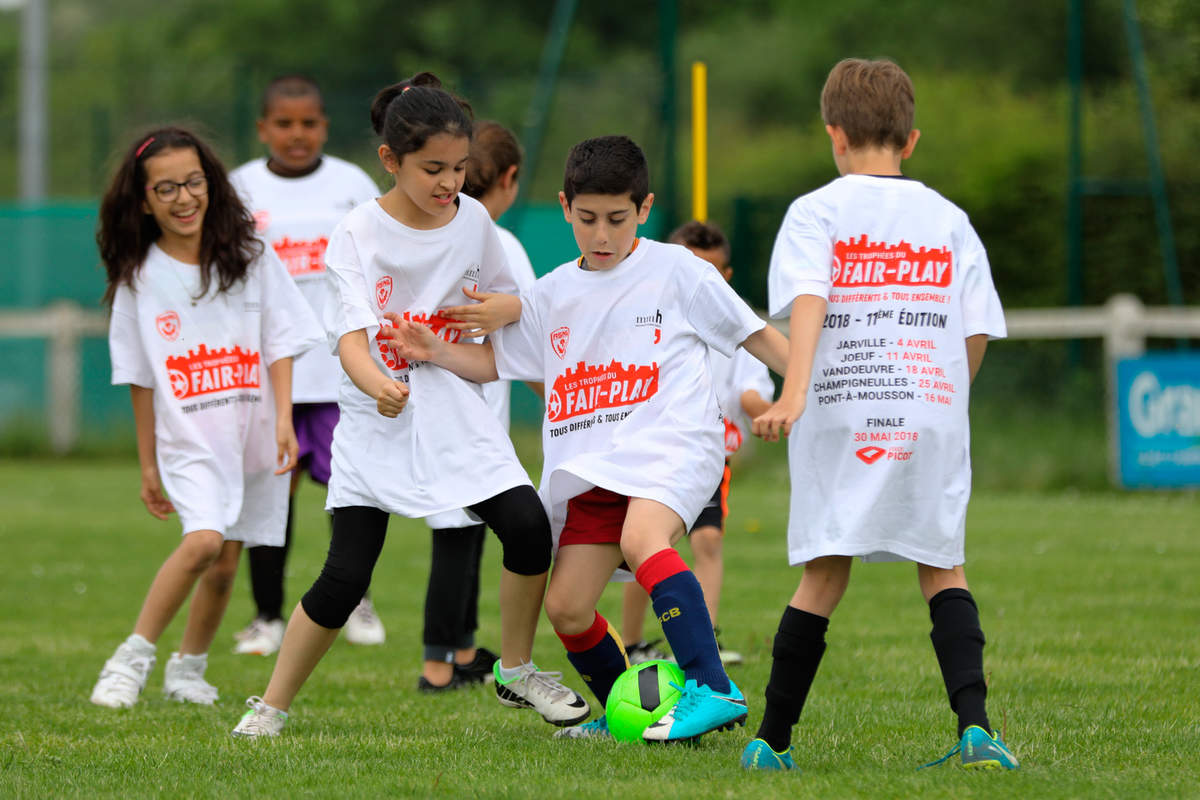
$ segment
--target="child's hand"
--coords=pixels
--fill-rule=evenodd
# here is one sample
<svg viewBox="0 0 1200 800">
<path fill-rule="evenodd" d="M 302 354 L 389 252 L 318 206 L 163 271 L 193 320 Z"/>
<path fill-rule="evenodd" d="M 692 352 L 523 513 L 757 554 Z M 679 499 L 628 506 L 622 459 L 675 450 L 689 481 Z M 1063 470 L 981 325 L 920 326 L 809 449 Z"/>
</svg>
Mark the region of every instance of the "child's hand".
<svg viewBox="0 0 1200 800">
<path fill-rule="evenodd" d="M 784 436 L 788 436 L 794 423 L 803 413 L 805 406 L 805 397 L 801 396 L 797 401 L 787 401 L 782 398 L 774 403 L 762 414 L 752 421 L 752 433 L 766 441 L 779 441 L 780 433 Z"/>
<path fill-rule="evenodd" d="M 438 346 L 444 343 L 429 327 L 406 320 L 391 311 L 384 314 L 391 326 L 382 326 L 376 338 L 380 342 L 385 344 L 404 359 L 411 361 L 428 361 L 433 360 Z"/>
<path fill-rule="evenodd" d="M 481 302 L 441 309 L 439 314 L 456 321 L 447 323 L 447 327 L 461 330 L 464 336 L 473 337 L 485 335 L 520 319 L 522 308 L 520 298 L 515 295 L 500 293 L 486 293 L 464 288 L 463 293 L 468 297 Z"/>
<path fill-rule="evenodd" d="M 143 471 L 141 484 L 140 497 L 151 515 L 161 520 L 166 520 L 169 514 L 175 511 L 173 504 L 163 495 L 160 477 L 156 467 Z"/>
<path fill-rule="evenodd" d="M 277 458 L 277 463 L 282 465 L 275 471 L 274 475 L 282 475 L 294 469 L 298 465 L 299 445 L 291 420 L 279 418 L 276 424 Z"/>
<path fill-rule="evenodd" d="M 409 387 L 402 382 L 393 380 L 389 380 L 382 384 L 376 397 L 378 411 L 382 415 L 389 418 L 394 418 L 398 416 L 406 405 L 409 397 Z"/>
</svg>

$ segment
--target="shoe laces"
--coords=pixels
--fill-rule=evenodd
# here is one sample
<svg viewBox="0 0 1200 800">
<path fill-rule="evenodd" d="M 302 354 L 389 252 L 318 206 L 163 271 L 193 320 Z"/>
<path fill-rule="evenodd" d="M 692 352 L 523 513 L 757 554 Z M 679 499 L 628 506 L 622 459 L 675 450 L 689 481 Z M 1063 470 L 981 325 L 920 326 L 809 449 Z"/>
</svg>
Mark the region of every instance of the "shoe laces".
<svg viewBox="0 0 1200 800">
<path fill-rule="evenodd" d="M 695 690 L 696 686 L 688 687 L 686 682 L 682 687 L 671 681 L 670 686 L 681 692 L 681 697 L 670 713 L 673 719 L 677 721 L 682 720 L 696 708 L 701 698 L 699 692 Z"/>
<path fill-rule="evenodd" d="M 260 696 L 252 696 L 246 700 L 246 704 L 253 713 L 244 720 L 239 726 L 244 732 L 258 734 L 264 733 L 271 734 L 274 728 L 273 722 L 281 717 L 286 720 L 286 714 L 268 707 Z"/>
<path fill-rule="evenodd" d="M 553 702 L 557 702 L 567 698 L 573 694 L 571 690 L 561 684 L 562 671 L 551 672 L 538 670 L 535 665 L 529 663 L 527 672 L 516 680 L 524 683 L 528 690 L 538 694 Z"/>
</svg>

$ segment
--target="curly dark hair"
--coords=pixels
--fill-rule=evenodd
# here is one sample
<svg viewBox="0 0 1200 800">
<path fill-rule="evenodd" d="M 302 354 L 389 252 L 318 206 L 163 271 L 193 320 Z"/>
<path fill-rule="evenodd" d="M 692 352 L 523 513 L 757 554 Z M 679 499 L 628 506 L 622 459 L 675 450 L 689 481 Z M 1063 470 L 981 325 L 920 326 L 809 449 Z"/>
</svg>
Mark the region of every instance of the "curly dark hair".
<svg viewBox="0 0 1200 800">
<path fill-rule="evenodd" d="M 144 211 L 146 174 L 145 163 L 147 159 L 167 150 L 192 149 L 196 152 L 208 184 L 208 205 L 202 224 L 200 252 L 201 283 L 198 298 L 207 293 L 215 277 L 219 291 L 226 291 L 244 278 L 251 263 L 263 253 L 263 244 L 255 234 L 255 223 L 230 183 L 225 169 L 211 148 L 189 130 L 171 126 L 149 131 L 132 143 L 116 171 L 101 203 L 96 239 L 108 279 L 102 302 L 110 306 L 120 284 L 131 285 L 151 246 L 163 234 L 154 217 Z"/>
</svg>

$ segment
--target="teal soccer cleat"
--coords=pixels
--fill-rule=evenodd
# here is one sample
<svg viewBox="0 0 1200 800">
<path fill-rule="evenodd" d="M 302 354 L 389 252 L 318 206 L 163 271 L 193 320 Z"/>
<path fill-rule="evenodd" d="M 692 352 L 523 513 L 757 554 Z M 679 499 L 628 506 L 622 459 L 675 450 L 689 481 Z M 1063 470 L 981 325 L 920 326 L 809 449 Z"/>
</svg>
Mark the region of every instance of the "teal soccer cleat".
<svg viewBox="0 0 1200 800">
<path fill-rule="evenodd" d="M 792 747 L 781 753 L 774 751 L 762 738 L 756 738 L 747 745 L 741 757 L 741 766 L 748 770 L 777 771 L 796 770 L 797 768 L 791 756 Z"/>
<path fill-rule="evenodd" d="M 736 725 L 744 725 L 747 718 L 747 704 L 738 687 L 731 681 L 729 693 L 717 693 L 706 685 L 699 685 L 689 678 L 683 687 L 678 687 L 682 693 L 680 700 L 664 717 L 648 726 L 643 733 L 643 739 L 652 742 L 691 740 L 711 731 L 732 729 Z"/>
<path fill-rule="evenodd" d="M 602 715 L 598 718 L 576 726 L 562 728 L 554 733 L 553 738 L 567 739 L 612 738 L 607 723 L 606 715 Z"/>
<path fill-rule="evenodd" d="M 970 769 L 1004 769 L 1011 770 L 1019 768 L 1020 762 L 1007 747 L 998 733 L 989 734 L 982 728 L 974 725 L 967 728 L 957 744 L 942 758 L 924 765 L 920 769 L 941 764 L 956 755 L 960 755 L 962 767 Z"/>
</svg>

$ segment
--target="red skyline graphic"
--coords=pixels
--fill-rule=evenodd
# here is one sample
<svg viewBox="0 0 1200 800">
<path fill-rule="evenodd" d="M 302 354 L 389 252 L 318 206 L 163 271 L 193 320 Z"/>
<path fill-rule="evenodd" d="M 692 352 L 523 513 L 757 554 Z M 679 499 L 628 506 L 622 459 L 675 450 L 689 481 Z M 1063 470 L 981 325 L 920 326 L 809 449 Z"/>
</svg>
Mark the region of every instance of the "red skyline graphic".
<svg viewBox="0 0 1200 800">
<path fill-rule="evenodd" d="M 401 315 L 404 320 L 429 327 L 435 335 L 450 343 L 458 342 L 462 335 L 459 329 L 446 327 L 447 323 L 456 321 L 437 313 L 429 314 L 424 312 L 416 313 L 405 311 Z M 400 370 L 409 367 L 409 362 L 391 349 L 382 333 L 384 327 L 392 327 L 389 320 L 383 320 L 379 331 L 375 337 L 382 359 L 387 366 L 394 370 Z"/>
<path fill-rule="evenodd" d="M 600 410 L 644 402 L 657 393 L 659 368 L 656 362 L 648 366 L 624 366 L 615 359 L 606 366 L 600 365 L 591 366 L 579 361 L 575 369 L 569 369 L 556 377 L 547 399 L 547 419 L 552 422 L 592 413 Z"/>
<path fill-rule="evenodd" d="M 272 243 L 272 247 L 289 272 L 293 276 L 323 272 L 325 268 L 323 256 L 329 240 L 325 235 L 312 240 L 294 240 L 286 236 Z"/>
<path fill-rule="evenodd" d="M 174 396 L 179 399 L 233 389 L 258 388 L 260 384 L 259 378 L 260 356 L 258 352 L 243 350 L 239 345 L 231 350 L 224 348 L 210 352 L 202 343 L 197 350 L 189 350 L 186 356 L 169 356 L 166 360 L 166 368 Z"/>
<path fill-rule="evenodd" d="M 912 286 L 934 286 L 945 287 L 950 285 L 953 271 L 952 265 L 953 257 L 948 247 L 913 249 L 912 245 L 904 241 L 894 245 L 883 242 L 868 242 L 868 235 L 864 234 L 856 239 L 834 242 L 833 285 L 837 287 L 879 287 L 891 285 Z"/>
</svg>

